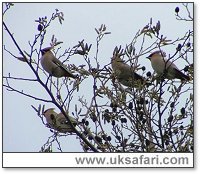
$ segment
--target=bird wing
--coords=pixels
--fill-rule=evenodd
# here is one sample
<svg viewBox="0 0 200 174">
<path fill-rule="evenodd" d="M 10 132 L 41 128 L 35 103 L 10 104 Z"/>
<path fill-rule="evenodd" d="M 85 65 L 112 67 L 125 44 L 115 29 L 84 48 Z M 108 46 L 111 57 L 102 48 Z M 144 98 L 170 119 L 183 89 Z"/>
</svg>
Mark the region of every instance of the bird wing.
<svg viewBox="0 0 200 174">
<path fill-rule="evenodd" d="M 123 65 L 119 67 L 121 67 L 120 70 L 123 77 L 128 77 L 129 79 L 132 78 L 135 80 L 143 80 L 143 77 L 135 72 L 135 68 L 128 65 L 124 63 L 121 64 Z"/>
<path fill-rule="evenodd" d="M 165 60 L 167 63 L 166 68 L 168 69 L 165 69 L 169 72 L 167 73 L 175 74 L 173 76 L 179 79 L 184 80 L 190 80 L 189 76 L 188 76 L 181 72 L 178 68 L 173 62 L 169 61 L 168 62 L 166 58 Z"/>
<path fill-rule="evenodd" d="M 56 59 L 54 59 L 53 62 L 59 67 L 65 71 L 67 76 L 69 77 L 76 78 L 76 76 L 71 73 L 60 60 Z"/>
<path fill-rule="evenodd" d="M 71 126 L 67 121 L 65 117 L 65 116 L 61 113 L 57 115 L 57 130 L 63 133 L 67 133 L 67 132 L 71 133 L 69 132 L 74 132 L 73 128 Z M 75 125 L 74 123 L 74 119 L 75 121 L 75 123 L 78 123 L 76 121 L 73 117 L 68 116 L 74 126 L 76 126 L 76 124 Z"/>
<path fill-rule="evenodd" d="M 65 122 L 66 124 L 67 120 L 63 114 L 61 113 L 59 113 L 57 117 L 57 120 L 60 122 L 64 123 Z M 68 116 L 68 117 L 72 123 L 77 123 L 76 119 L 70 116 Z"/>
<path fill-rule="evenodd" d="M 144 81 L 144 78 L 140 75 L 135 72 L 134 73 L 134 79 L 136 80 L 140 80 Z"/>
<path fill-rule="evenodd" d="M 182 80 L 190 80 L 190 77 L 181 72 L 180 70 L 176 69 L 175 68 L 176 77 Z"/>
</svg>

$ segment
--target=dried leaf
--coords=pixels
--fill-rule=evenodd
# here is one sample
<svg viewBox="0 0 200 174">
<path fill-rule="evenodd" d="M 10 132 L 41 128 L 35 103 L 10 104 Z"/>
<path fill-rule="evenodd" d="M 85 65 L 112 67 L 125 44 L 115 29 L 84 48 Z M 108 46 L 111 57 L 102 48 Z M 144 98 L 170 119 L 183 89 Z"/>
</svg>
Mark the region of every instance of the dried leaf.
<svg viewBox="0 0 200 174">
<path fill-rule="evenodd" d="M 89 52 L 92 45 L 91 43 L 88 49 Z"/>
<path fill-rule="evenodd" d="M 62 20 L 59 15 L 59 20 L 60 24 L 62 24 Z"/>
<path fill-rule="evenodd" d="M 106 32 L 103 34 L 111 34 L 111 32 Z"/>
<path fill-rule="evenodd" d="M 56 35 L 52 35 L 51 42 L 54 42 L 55 36 Z"/>
<path fill-rule="evenodd" d="M 102 31 L 106 31 L 106 26 L 104 24 L 103 27 Z"/>
<path fill-rule="evenodd" d="M 75 54 L 84 55 L 85 53 L 85 51 L 80 50 L 76 50 Z"/>
<path fill-rule="evenodd" d="M 62 41 L 58 41 L 60 42 L 56 42 L 54 46 L 56 46 L 63 43 Z"/>
</svg>

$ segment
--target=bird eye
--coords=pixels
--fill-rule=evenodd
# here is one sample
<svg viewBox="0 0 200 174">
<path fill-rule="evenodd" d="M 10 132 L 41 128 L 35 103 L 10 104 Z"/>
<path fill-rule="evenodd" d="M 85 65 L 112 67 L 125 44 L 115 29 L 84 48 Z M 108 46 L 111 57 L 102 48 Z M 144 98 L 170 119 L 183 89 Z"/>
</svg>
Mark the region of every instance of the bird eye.
<svg viewBox="0 0 200 174">
<path fill-rule="evenodd" d="M 55 118 L 53 114 L 50 115 L 51 120 L 54 120 Z"/>
</svg>

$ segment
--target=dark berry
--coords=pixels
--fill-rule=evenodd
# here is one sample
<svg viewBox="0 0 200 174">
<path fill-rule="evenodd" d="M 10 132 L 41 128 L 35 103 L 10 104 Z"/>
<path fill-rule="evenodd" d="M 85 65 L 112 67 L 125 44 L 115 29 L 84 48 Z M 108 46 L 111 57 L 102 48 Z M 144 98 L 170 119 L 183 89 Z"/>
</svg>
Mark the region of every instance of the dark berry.
<svg viewBox="0 0 200 174">
<path fill-rule="evenodd" d="M 178 129 L 176 129 L 172 132 L 175 134 L 179 133 L 178 132 Z"/>
<path fill-rule="evenodd" d="M 149 70 L 146 74 L 147 77 L 151 77 L 151 72 Z"/>
<path fill-rule="evenodd" d="M 173 116 L 169 116 L 168 118 L 168 122 L 172 122 L 173 118 Z"/>
<path fill-rule="evenodd" d="M 191 45 L 191 43 L 189 42 L 185 45 L 188 47 L 192 46 Z"/>
<path fill-rule="evenodd" d="M 143 113 L 145 112 L 141 111 L 140 110 L 139 115 L 143 116 L 145 114 Z"/>
<path fill-rule="evenodd" d="M 149 146 L 150 144 L 150 142 L 147 138 L 146 140 L 146 146 Z"/>
<path fill-rule="evenodd" d="M 133 103 L 131 101 L 128 106 L 129 109 L 132 109 L 133 107 Z"/>
<path fill-rule="evenodd" d="M 138 111 L 139 111 L 143 108 L 140 106 L 137 107 Z"/>
<path fill-rule="evenodd" d="M 100 143 L 102 143 L 102 138 L 98 136 L 95 136 L 95 140 Z"/>
<path fill-rule="evenodd" d="M 82 119 L 81 123 L 82 121 L 83 125 L 85 123 L 85 119 Z"/>
<path fill-rule="evenodd" d="M 103 135 L 102 136 L 103 140 L 107 140 L 107 138 L 105 134 Z"/>
<path fill-rule="evenodd" d="M 109 110 L 107 109 L 106 108 L 105 113 L 109 113 Z"/>
<path fill-rule="evenodd" d="M 107 136 L 107 141 L 111 141 L 111 136 Z"/>
<path fill-rule="evenodd" d="M 88 133 L 88 131 L 85 131 L 83 133 L 86 137 Z"/>
<path fill-rule="evenodd" d="M 170 105 L 171 108 L 173 108 L 175 104 L 175 102 L 172 102 Z"/>
<path fill-rule="evenodd" d="M 97 121 L 97 117 L 95 116 L 93 116 L 92 119 L 93 122 L 96 122 Z"/>
<path fill-rule="evenodd" d="M 112 123 L 111 123 L 113 127 L 115 124 L 115 120 L 112 120 Z"/>
<path fill-rule="evenodd" d="M 166 140 L 165 143 L 166 146 L 169 145 L 169 140 Z"/>
<path fill-rule="evenodd" d="M 180 45 L 179 43 L 176 49 L 178 50 L 176 51 L 180 51 L 182 47 L 181 43 Z"/>
<path fill-rule="evenodd" d="M 191 148 L 192 152 L 194 148 L 193 147 L 192 145 Z"/>
<path fill-rule="evenodd" d="M 123 120 L 124 123 L 127 123 L 127 119 L 125 117 Z"/>
<path fill-rule="evenodd" d="M 144 104 L 144 98 L 140 98 L 140 99 L 139 103 L 142 104 Z"/>
<path fill-rule="evenodd" d="M 92 136 L 88 136 L 89 141 L 90 140 L 93 140 L 93 137 Z"/>
<path fill-rule="evenodd" d="M 121 137 L 120 136 L 116 136 L 116 139 L 120 141 L 121 139 Z"/>
<path fill-rule="evenodd" d="M 143 119 L 143 115 L 140 115 L 139 118 L 140 121 L 144 120 Z"/>
<path fill-rule="evenodd" d="M 116 108 L 118 107 L 118 104 L 116 103 L 115 102 L 113 106 Z"/>
<path fill-rule="evenodd" d="M 172 135 L 172 131 L 169 131 L 168 134 L 170 137 Z"/>
<path fill-rule="evenodd" d="M 85 121 L 85 125 L 88 126 L 89 124 L 89 122 L 87 121 Z"/>
<path fill-rule="evenodd" d="M 60 100 L 61 98 L 61 96 L 59 95 L 57 95 L 57 99 Z"/>
<path fill-rule="evenodd" d="M 97 87 L 96 85 L 95 85 L 93 85 L 93 89 L 95 89 L 96 91 Z"/>
<path fill-rule="evenodd" d="M 147 120 L 145 118 L 144 120 L 143 118 L 142 123 L 145 124 Z"/>
<path fill-rule="evenodd" d="M 185 108 L 181 108 L 181 114 L 184 115 L 185 113 Z"/>
<path fill-rule="evenodd" d="M 43 27 L 40 23 L 37 28 L 39 30 L 37 31 L 42 31 L 43 29 Z"/>
<path fill-rule="evenodd" d="M 114 106 L 112 109 L 113 112 L 116 112 L 117 110 L 116 106 L 115 108 Z"/>
<path fill-rule="evenodd" d="M 184 130 L 182 129 L 184 128 L 182 124 L 179 128 L 180 130 Z"/>
<path fill-rule="evenodd" d="M 144 65 L 142 68 L 142 71 L 145 71 L 146 69 L 146 67 Z"/>
<path fill-rule="evenodd" d="M 189 66 L 185 66 L 184 71 L 187 72 L 189 68 Z"/>
<path fill-rule="evenodd" d="M 179 7 L 176 7 L 175 10 L 176 13 L 179 13 Z"/>
<path fill-rule="evenodd" d="M 112 109 L 114 106 L 114 105 L 111 101 L 110 106 Z"/>
</svg>

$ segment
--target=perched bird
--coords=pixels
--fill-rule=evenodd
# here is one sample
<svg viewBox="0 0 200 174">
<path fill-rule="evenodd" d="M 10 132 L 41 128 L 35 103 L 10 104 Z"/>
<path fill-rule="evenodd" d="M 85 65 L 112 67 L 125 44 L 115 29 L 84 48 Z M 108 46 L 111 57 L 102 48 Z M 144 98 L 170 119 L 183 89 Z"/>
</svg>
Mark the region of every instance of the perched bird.
<svg viewBox="0 0 200 174">
<path fill-rule="evenodd" d="M 133 87 L 140 88 L 145 82 L 144 78 L 135 72 L 135 68 L 125 63 L 120 57 L 122 54 L 119 53 L 120 51 L 121 50 L 116 47 L 113 53 L 113 57 L 111 59 L 111 65 L 114 72 L 115 77 L 117 78 L 119 82 L 125 86 L 129 87 Z"/>
<path fill-rule="evenodd" d="M 147 57 L 151 62 L 151 64 L 155 72 L 159 75 L 163 75 L 165 78 L 170 79 L 190 80 L 190 77 L 181 72 L 174 63 L 169 60 L 166 59 L 166 56 L 164 52 L 160 51 L 155 51 Z"/>
<path fill-rule="evenodd" d="M 46 110 L 43 113 L 43 114 L 46 119 L 47 124 L 53 129 L 54 129 L 62 133 L 68 133 L 66 132 L 70 133 L 74 132 L 71 126 L 67 121 L 65 117 L 62 113 L 57 114 L 54 110 L 54 108 L 50 108 Z M 68 117 L 74 126 L 76 126 L 78 124 L 77 120 L 76 120 L 72 117 L 68 116 Z"/>
<path fill-rule="evenodd" d="M 41 64 L 43 68 L 43 69 L 51 75 L 55 77 L 59 77 L 57 78 L 64 77 L 69 77 L 76 78 L 76 76 L 72 74 L 69 70 L 67 70 L 66 66 L 59 60 L 55 57 L 51 51 L 52 47 L 48 47 L 41 50 L 41 52 L 42 56 L 40 62 L 41 60 Z"/>
</svg>

